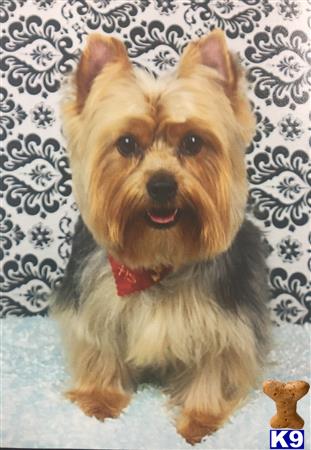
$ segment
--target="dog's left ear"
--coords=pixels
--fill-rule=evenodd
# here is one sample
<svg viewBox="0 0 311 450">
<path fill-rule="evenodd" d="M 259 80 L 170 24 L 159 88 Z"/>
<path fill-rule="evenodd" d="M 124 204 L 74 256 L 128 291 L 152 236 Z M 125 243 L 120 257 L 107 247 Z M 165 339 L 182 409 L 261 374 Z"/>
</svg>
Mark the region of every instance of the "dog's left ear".
<svg viewBox="0 0 311 450">
<path fill-rule="evenodd" d="M 190 43 L 186 48 L 181 58 L 179 69 L 180 76 L 190 76 L 195 64 L 200 64 L 216 70 L 219 80 L 222 84 L 227 95 L 231 96 L 237 88 L 237 84 L 241 69 L 228 49 L 224 33 L 221 29 L 216 29 L 198 40 Z"/>
<path fill-rule="evenodd" d="M 77 68 L 76 76 L 77 96 L 77 102 L 78 110 L 81 111 L 95 79 L 111 64 L 118 64 L 118 70 L 130 70 L 131 66 L 126 49 L 122 42 L 113 37 L 102 35 L 98 33 L 93 33 L 88 38 L 86 47 L 83 51 Z"/>
</svg>

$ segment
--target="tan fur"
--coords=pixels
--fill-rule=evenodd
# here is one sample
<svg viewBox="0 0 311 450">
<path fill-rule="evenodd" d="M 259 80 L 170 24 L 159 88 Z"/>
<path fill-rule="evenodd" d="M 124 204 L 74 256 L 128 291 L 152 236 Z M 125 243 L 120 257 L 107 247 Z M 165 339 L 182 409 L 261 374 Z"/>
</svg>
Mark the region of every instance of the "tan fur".
<svg viewBox="0 0 311 450">
<path fill-rule="evenodd" d="M 85 102 L 90 92 L 92 83 L 101 71 L 104 64 L 115 62 L 122 65 L 122 68 L 126 69 L 129 68 L 129 63 L 124 45 L 118 40 L 112 37 L 104 37 L 97 33 L 95 33 L 89 36 L 88 46 L 83 53 L 81 57 L 78 69 L 76 73 L 76 84 L 77 88 L 76 97 L 77 112 L 81 112 L 85 104 Z"/>
<path fill-rule="evenodd" d="M 190 411 L 184 411 L 180 417 L 177 423 L 177 429 L 180 434 L 191 444 L 195 444 L 201 442 L 202 436 L 209 435 L 216 431 L 222 424 L 225 421 L 226 417 L 225 415 L 220 415 L 216 416 L 207 412 L 203 413 L 192 410 Z"/>
<path fill-rule="evenodd" d="M 227 98 L 216 83 L 208 78 L 209 70 L 199 65 L 190 79 L 169 78 L 162 94 L 154 94 L 163 87 L 163 81 L 153 81 L 154 86 L 148 98 L 151 80 L 144 85 L 145 76 L 138 75 L 139 83 L 111 64 L 104 72 L 97 77 L 84 109 L 80 116 L 72 116 L 70 102 L 65 105 L 65 126 L 71 143 L 73 180 L 74 190 L 83 218 L 93 231 L 98 242 L 106 247 L 120 259 L 132 267 L 139 266 L 151 267 L 150 255 L 159 254 L 162 258 L 154 263 L 178 266 L 186 260 L 212 256 L 228 247 L 242 220 L 247 193 L 243 155 L 245 130 L 239 132 L 239 125 Z M 145 209 L 149 203 L 146 194 L 142 188 L 147 176 L 163 167 L 171 171 L 186 191 L 180 194 L 180 205 L 185 201 L 196 202 L 195 206 L 206 214 L 201 218 L 205 228 L 201 229 L 202 241 L 195 254 L 191 255 L 192 241 L 182 254 L 177 248 L 183 229 L 171 230 L 159 234 L 159 240 L 153 234 L 154 250 L 160 247 L 162 252 L 149 251 L 146 255 L 145 247 L 151 244 L 149 229 L 141 229 L 139 217 L 135 213 Z M 175 124 L 195 123 L 194 131 L 206 128 L 222 146 L 215 155 L 213 149 L 207 149 L 205 158 L 199 154 L 200 166 L 192 161 L 186 161 L 184 166 L 176 163 L 175 148 L 165 138 L 165 134 L 151 142 L 156 131 L 172 120 Z M 150 130 L 144 140 L 140 137 L 145 153 L 144 161 L 133 161 L 130 165 L 113 150 L 114 143 L 119 135 L 133 130 L 132 121 L 133 116 L 143 124 L 140 128 Z M 127 221 L 132 223 L 133 219 L 137 220 L 140 240 L 135 239 L 132 226 L 127 242 L 135 242 L 135 250 L 124 246 Z M 208 178 L 205 184 L 196 171 L 202 166 L 202 173 Z M 156 107 L 159 112 L 159 121 L 155 124 L 153 112 Z M 201 85 L 204 85 L 204 95 L 211 100 L 207 104 L 202 97 Z M 212 215 L 208 211 L 219 211 L 219 217 Z M 109 117 L 104 117 L 102 111 L 109 111 Z M 217 183 L 219 190 L 209 188 Z M 126 98 L 131 98 L 130 104 L 125 104 Z M 218 105 L 214 112 L 210 104 Z M 120 210 L 125 212 L 120 221 Z M 127 218 L 126 210 L 132 214 Z M 103 176 L 106 181 L 103 185 Z"/>
<path fill-rule="evenodd" d="M 219 426 L 245 396 L 250 387 L 255 385 L 259 367 L 255 357 L 255 341 L 254 334 L 241 310 L 239 318 L 228 315 L 224 317 L 219 308 L 212 299 L 200 298 L 187 289 L 187 282 L 180 284 L 180 288 L 169 296 L 162 298 L 150 291 L 145 291 L 132 295 L 129 301 L 116 295 L 113 278 L 109 269 L 106 265 L 98 275 L 98 281 L 91 295 L 78 312 L 62 312 L 58 318 L 62 326 L 63 334 L 70 359 L 70 365 L 77 391 L 110 390 L 125 398 L 134 390 L 141 370 L 150 367 L 156 367 L 159 374 L 163 373 L 168 381 L 166 392 L 170 395 L 171 403 L 182 407 L 181 418 L 192 413 L 204 415 L 222 416 Z M 178 367 L 180 379 L 174 375 L 170 378 L 169 366 Z M 89 261 L 90 268 L 98 265 L 95 261 Z M 83 403 L 76 400 L 84 410 Z M 209 428 L 209 423 L 205 423 L 205 429 Z"/>
<path fill-rule="evenodd" d="M 122 45 L 114 39 L 96 36 L 90 39 L 77 70 L 74 87 L 65 100 L 63 107 L 64 126 L 68 139 L 75 197 L 84 221 L 98 243 L 118 260 L 132 268 L 180 267 L 184 264 L 213 257 L 229 248 L 243 220 L 247 194 L 244 152 L 254 130 L 254 120 L 244 93 L 242 76 L 226 46 L 223 37 L 218 30 L 206 40 L 200 40 L 188 46 L 175 72 L 156 80 L 141 70 L 133 69 Z M 87 413 L 100 418 L 116 416 L 126 404 L 143 371 L 152 368 L 167 381 L 167 391 L 173 404 L 182 407 L 176 428 L 191 443 L 197 442 L 206 434 L 217 428 L 239 403 L 256 380 L 259 363 L 256 359 L 255 338 L 252 328 L 242 310 L 238 314 L 224 313 L 213 298 L 207 298 L 185 280 L 172 290 L 168 286 L 164 292 L 150 289 L 133 295 L 128 300 L 117 296 L 110 268 L 100 263 L 101 254 L 97 253 L 87 262 L 91 270 L 98 270 L 95 284 L 90 292 L 88 269 L 84 270 L 82 284 L 85 288 L 78 311 L 69 309 L 55 313 L 62 326 L 75 386 L 68 396 Z M 174 175 L 179 188 L 174 207 L 182 208 L 187 212 L 177 225 L 164 231 L 147 227 L 142 213 L 152 206 L 145 187 L 151 175 L 163 169 Z M 178 155 L 179 144 L 187 132 L 197 133 L 203 140 L 203 147 L 199 154 L 190 158 Z M 142 153 L 140 157 L 128 159 L 120 155 L 116 147 L 118 137 L 132 133 L 138 142 Z M 206 45 L 223 53 L 219 63 L 204 53 Z"/>
<path fill-rule="evenodd" d="M 105 391 L 97 388 L 90 388 L 87 384 L 86 387 L 80 384 L 79 389 L 73 389 L 67 393 L 67 398 L 73 402 L 79 405 L 86 415 L 95 417 L 99 420 L 103 420 L 107 418 L 113 418 L 118 417 L 120 413 L 127 405 L 130 399 L 130 396 L 123 395 L 118 392 Z"/>
</svg>

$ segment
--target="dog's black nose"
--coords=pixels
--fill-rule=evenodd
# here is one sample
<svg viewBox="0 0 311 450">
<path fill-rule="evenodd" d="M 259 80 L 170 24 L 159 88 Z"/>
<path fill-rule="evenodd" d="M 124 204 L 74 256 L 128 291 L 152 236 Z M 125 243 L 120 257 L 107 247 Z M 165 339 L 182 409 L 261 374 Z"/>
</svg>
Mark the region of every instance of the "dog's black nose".
<svg viewBox="0 0 311 450">
<path fill-rule="evenodd" d="M 177 183 L 172 175 L 163 171 L 161 171 L 154 174 L 149 180 L 147 184 L 147 190 L 149 195 L 151 199 L 159 203 L 164 203 L 168 201 L 173 200 L 176 195 L 177 191 Z"/>
</svg>

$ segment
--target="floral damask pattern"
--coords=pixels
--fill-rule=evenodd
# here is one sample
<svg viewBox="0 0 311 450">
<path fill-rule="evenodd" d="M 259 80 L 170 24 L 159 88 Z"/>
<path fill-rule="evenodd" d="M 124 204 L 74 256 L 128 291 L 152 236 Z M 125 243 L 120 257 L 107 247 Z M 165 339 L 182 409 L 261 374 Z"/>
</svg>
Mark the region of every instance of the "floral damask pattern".
<svg viewBox="0 0 311 450">
<path fill-rule="evenodd" d="M 287 0 L 283 0 L 277 3 L 278 13 L 282 16 L 284 20 L 293 20 L 298 18 L 302 13 L 302 9 L 300 6 L 301 2 L 299 1 Z"/>
<path fill-rule="evenodd" d="M 67 158 L 63 155 L 63 150 L 60 146 L 59 142 L 52 138 L 42 142 L 39 136 L 35 134 L 31 134 L 27 136 L 19 135 L 18 139 L 7 142 L 6 152 L 1 157 L 1 162 L 3 169 L 7 172 L 2 177 L 0 181 L 0 188 L 6 195 L 6 200 L 9 205 L 16 208 L 17 213 L 26 213 L 30 215 L 35 215 L 40 214 L 44 219 L 48 213 L 56 212 L 60 206 L 71 193 L 70 177 Z"/>
<path fill-rule="evenodd" d="M 31 119 L 36 128 L 46 128 L 50 126 L 52 126 L 55 121 L 55 115 L 53 109 L 48 105 L 43 104 L 45 103 L 41 103 L 37 105 L 31 110 Z"/>
<path fill-rule="evenodd" d="M 0 43 L 0 139 L 2 144 L 0 150 L 1 177 L 0 184 L 0 259 L 2 264 L 0 316 L 47 315 L 49 293 L 62 277 L 70 254 L 73 231 L 78 212 L 72 196 L 70 174 L 59 115 L 60 88 L 67 75 L 74 69 L 88 34 L 95 31 L 111 34 L 124 40 L 133 63 L 156 75 L 173 68 L 187 43 L 217 27 L 225 31 L 230 46 L 237 54 L 248 73 L 250 93 L 257 124 L 254 138 L 247 150 L 246 159 L 250 187 L 249 210 L 253 218 L 264 231 L 270 251 L 269 255 L 271 298 L 269 305 L 273 320 L 279 324 L 283 321 L 300 324 L 311 321 L 310 276 L 311 265 L 309 221 L 311 204 L 310 126 L 307 121 L 310 100 L 311 56 L 310 46 L 311 12 L 310 3 L 296 0 L 1 0 L 0 5 L 0 22 L 3 28 Z"/>
<path fill-rule="evenodd" d="M 12 129 L 18 125 L 19 125 L 26 119 L 27 115 L 20 104 L 14 102 L 12 93 L 9 95 L 7 90 L 0 86 L 0 141 L 5 139 L 12 134 Z"/>
<path fill-rule="evenodd" d="M 294 239 L 290 236 L 287 236 L 279 242 L 278 242 L 276 246 L 278 251 L 278 255 L 281 257 L 284 262 L 293 263 L 299 260 L 303 253 L 302 250 L 302 245 L 298 240 Z"/>
<path fill-rule="evenodd" d="M 184 19 L 186 24 L 194 26 L 198 24 L 206 30 L 217 27 L 225 30 L 228 38 L 236 38 L 240 36 L 245 37 L 246 34 L 253 32 L 258 23 L 270 14 L 273 9 L 272 3 L 267 0 L 260 0 L 224 1 L 211 1 L 189 0 L 185 0 L 186 9 L 184 13 Z"/>
<path fill-rule="evenodd" d="M 307 32 L 298 29 L 290 33 L 286 27 L 278 25 L 274 27 L 266 26 L 264 30 L 254 35 L 252 44 L 247 47 L 244 54 L 251 65 L 249 72 L 249 80 L 254 83 L 254 90 L 256 95 L 261 99 L 265 99 L 267 105 L 274 104 L 279 107 L 284 107 L 289 105 L 295 110 L 295 104 L 303 104 L 309 101 L 308 85 L 310 85 L 311 71 L 311 55 L 309 46 L 310 42 Z"/>
<path fill-rule="evenodd" d="M 43 225 L 41 222 L 30 229 L 29 234 L 29 240 L 34 247 L 35 248 L 44 249 L 50 246 L 54 239 L 53 238 L 53 230 L 47 226 Z"/>
<path fill-rule="evenodd" d="M 7 252 L 15 243 L 16 247 L 25 237 L 25 235 L 21 229 L 19 225 L 13 223 L 10 219 L 10 215 L 6 213 L 6 211 L 0 206 L 0 244 L 1 242 L 0 249 L 0 262 L 4 257 L 4 256 L 8 254 Z"/>
<path fill-rule="evenodd" d="M 293 117 L 292 114 L 289 114 L 282 118 L 282 119 L 278 124 L 280 133 L 284 138 L 285 140 L 289 140 L 293 141 L 300 138 L 304 131 L 302 125 L 303 125 L 302 121 L 297 118 Z"/>
<path fill-rule="evenodd" d="M 72 52 L 72 41 L 68 34 L 68 30 L 64 29 L 57 20 L 51 19 L 45 22 L 39 16 L 33 15 L 26 18 L 22 16 L 17 20 L 10 23 L 1 40 L 1 48 L 6 52 L 0 61 L 0 67 L 1 71 L 6 72 L 7 79 L 10 85 L 18 89 L 18 92 L 22 93 L 26 91 L 32 95 L 41 94 L 44 98 L 50 93 L 56 92 L 60 86 L 60 81 L 63 77 L 63 75 L 72 69 L 77 58 L 77 54 Z"/>
</svg>

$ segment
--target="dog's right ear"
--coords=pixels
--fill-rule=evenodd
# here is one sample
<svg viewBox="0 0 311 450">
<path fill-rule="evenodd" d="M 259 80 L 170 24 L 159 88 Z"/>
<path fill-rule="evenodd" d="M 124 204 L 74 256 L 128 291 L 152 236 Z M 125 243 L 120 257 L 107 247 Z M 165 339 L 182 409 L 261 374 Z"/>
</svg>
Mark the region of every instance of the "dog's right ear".
<svg viewBox="0 0 311 450">
<path fill-rule="evenodd" d="M 183 53 L 179 66 L 179 70 L 180 74 L 185 76 L 192 73 L 195 64 L 200 64 L 214 70 L 217 74 L 226 94 L 230 97 L 234 96 L 236 92 L 238 80 L 242 73 L 237 63 L 228 48 L 224 32 L 219 29 L 215 29 L 207 35 L 202 37 L 198 40 L 190 42 Z"/>
<path fill-rule="evenodd" d="M 83 52 L 79 62 L 76 74 L 77 98 L 77 107 L 79 112 L 82 110 L 87 97 L 91 89 L 93 81 L 103 70 L 108 64 L 115 63 L 120 63 L 123 69 L 130 68 L 131 64 L 128 57 L 126 49 L 122 42 L 115 38 L 104 36 L 98 33 L 93 33 L 88 38 L 86 47 Z"/>
</svg>

